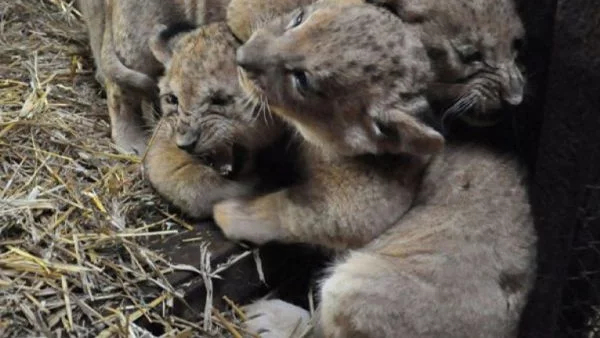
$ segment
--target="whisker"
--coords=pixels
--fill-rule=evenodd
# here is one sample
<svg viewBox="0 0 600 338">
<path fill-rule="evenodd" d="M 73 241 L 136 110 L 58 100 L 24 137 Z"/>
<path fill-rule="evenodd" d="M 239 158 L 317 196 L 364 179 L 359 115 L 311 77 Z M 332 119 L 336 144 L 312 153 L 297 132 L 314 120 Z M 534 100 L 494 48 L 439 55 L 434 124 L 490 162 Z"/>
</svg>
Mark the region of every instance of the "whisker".
<svg viewBox="0 0 600 338">
<path fill-rule="evenodd" d="M 441 125 L 442 133 L 445 134 L 447 133 L 447 122 L 449 118 L 455 118 L 460 116 L 472 108 L 477 101 L 476 97 L 477 95 L 471 91 L 469 91 L 457 99 L 454 104 L 449 107 L 443 114 L 441 120 Z"/>
<path fill-rule="evenodd" d="M 500 73 L 500 72 L 495 70 L 495 71 L 484 72 L 480 73 L 479 78 L 482 81 L 487 81 L 492 82 L 497 86 L 502 86 L 503 78 Z"/>
<path fill-rule="evenodd" d="M 265 125 L 268 125 L 268 122 L 266 118 L 266 112 L 265 114 L 266 108 L 266 104 L 264 99 L 261 95 L 261 105 L 260 110 L 261 108 L 261 114 L 263 118 Z"/>
<path fill-rule="evenodd" d="M 474 89 L 478 90 L 481 94 L 483 96 L 491 100 L 492 100 L 496 99 L 500 97 L 500 94 L 498 93 L 494 93 L 494 91 L 493 90 L 482 85 L 480 86 L 478 86 L 475 88 Z"/>
<path fill-rule="evenodd" d="M 266 110 L 265 113 L 270 121 L 270 122 L 274 124 L 274 119 L 273 114 L 270 108 L 270 106 L 268 102 L 268 98 L 265 97 Z"/>
<path fill-rule="evenodd" d="M 254 115 L 250 123 L 254 124 L 259 118 L 260 116 L 260 109 L 257 103 L 255 102 L 253 102 L 252 111 Z"/>
<path fill-rule="evenodd" d="M 251 96 L 246 93 L 244 93 L 244 99 L 243 97 L 242 107 L 244 110 L 248 109 L 253 108 L 255 104 L 254 101 Z"/>
<path fill-rule="evenodd" d="M 251 92 L 246 91 L 248 90 L 243 90 L 244 96 L 242 104 L 242 108 L 245 110 L 250 108 L 253 114 L 253 115 L 249 123 L 255 123 L 261 114 L 262 106 L 261 97 L 256 95 Z M 242 88 L 246 86 L 248 80 L 244 72 L 238 67 L 237 70 L 238 80 Z"/>
<path fill-rule="evenodd" d="M 452 115 L 459 111 L 461 111 L 463 106 L 466 102 L 466 101 L 470 99 L 472 95 L 470 91 L 466 94 L 464 94 L 459 97 L 450 107 L 446 109 L 443 115 L 445 116 L 448 115 Z"/>
</svg>

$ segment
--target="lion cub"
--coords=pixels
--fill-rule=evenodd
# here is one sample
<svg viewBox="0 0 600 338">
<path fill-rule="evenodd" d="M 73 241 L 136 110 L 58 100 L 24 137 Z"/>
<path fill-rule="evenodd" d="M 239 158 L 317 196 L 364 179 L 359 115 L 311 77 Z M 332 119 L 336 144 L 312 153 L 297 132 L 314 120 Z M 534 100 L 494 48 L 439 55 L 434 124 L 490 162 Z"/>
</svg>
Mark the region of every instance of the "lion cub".
<svg viewBox="0 0 600 338">
<path fill-rule="evenodd" d="M 327 247 L 341 249 L 361 247 L 380 234 L 407 211 L 411 204 L 421 175 L 429 156 L 443 149 L 443 139 L 439 133 L 418 120 L 427 110 L 427 103 L 423 95 L 430 71 L 424 48 L 412 32 L 404 29 L 404 24 L 390 13 L 370 6 L 352 9 L 371 11 L 332 43 L 328 36 L 319 34 L 319 25 L 304 26 L 303 17 L 313 17 L 310 11 L 298 10 L 292 20 L 277 20 L 257 32 L 237 53 L 237 61 L 242 70 L 242 86 L 257 99 L 268 102 L 273 112 L 290 122 L 306 141 L 299 155 L 304 161 L 304 181 L 296 186 L 250 200 L 237 200 L 219 204 L 215 208 L 215 220 L 230 238 L 251 240 L 257 244 L 272 240 L 316 243 Z M 387 53 L 397 54 L 406 63 L 395 63 L 390 59 L 374 60 L 370 54 L 343 47 L 351 43 L 346 37 L 355 37 L 367 21 L 376 16 L 384 16 L 384 22 L 406 33 L 382 36 L 377 41 L 367 34 L 352 42 L 370 46 L 381 44 Z M 328 29 L 327 21 L 335 12 L 324 8 L 314 13 L 314 20 L 321 20 Z M 347 88 L 368 88 L 360 96 Z M 330 43 L 325 54 L 316 53 Z M 385 76 L 388 72 L 404 75 L 395 77 Z M 374 21 L 375 29 L 384 25 Z"/>
<path fill-rule="evenodd" d="M 111 135 L 119 150 L 126 153 L 142 154 L 145 150 L 147 138 L 142 115 L 143 102 L 152 104 L 156 101 L 158 90 L 156 80 L 164 70 L 161 63 L 155 59 L 148 45 L 149 38 L 153 35 L 153 27 L 158 24 L 171 25 L 184 22 L 188 25 L 197 23 L 206 23 L 225 18 L 225 10 L 228 0 L 220 0 L 220 4 L 212 3 L 210 10 L 206 9 L 208 0 L 169 0 L 165 1 L 119 0 L 92 0 L 84 1 L 78 0 L 77 5 L 87 26 L 92 52 L 97 68 L 96 78 L 106 89 L 111 128 Z"/>
<path fill-rule="evenodd" d="M 535 269 L 535 236 L 526 192 L 523 181 L 525 174 L 513 156 L 474 142 L 451 141 L 442 149 L 442 137 L 419 119 L 427 112 L 425 93 L 432 78 L 425 49 L 414 30 L 384 10 L 370 5 L 342 6 L 313 5 L 293 12 L 256 31 L 237 53 L 237 62 L 244 71 L 243 85 L 248 92 L 269 102 L 273 111 L 291 123 L 306 140 L 306 166 L 309 174 L 303 184 L 258 198 L 223 201 L 214 207 L 215 220 L 229 238 L 264 243 L 269 241 L 302 242 L 337 248 L 350 248 L 322 283 L 313 337 L 515 337 L 520 314 L 533 281 Z M 296 326 L 308 317 L 306 311 L 278 300 L 258 301 L 247 308 L 249 330 L 263 332 L 262 337 L 288 337 Z"/>
<path fill-rule="evenodd" d="M 158 33 L 151 39 L 150 45 L 155 57 L 166 67 L 166 72 L 159 82 L 162 109 L 165 115 L 158 124 L 144 160 L 148 179 L 159 193 L 186 214 L 194 218 L 211 217 L 213 204 L 226 198 L 244 196 L 258 189 L 261 182 L 255 166 L 261 159 L 257 153 L 285 137 L 285 129 L 277 118 L 262 116 L 263 112 L 248 103 L 248 99 L 239 85 L 235 60 L 235 52 L 239 44 L 231 34 L 225 23 L 215 23 L 194 29 L 178 26 L 157 28 Z"/>
<path fill-rule="evenodd" d="M 432 61 L 436 77 L 428 92 L 430 101 L 436 106 L 444 110 L 447 117 L 457 117 L 474 126 L 493 125 L 504 116 L 502 108 L 507 105 L 519 105 L 523 100 L 525 81 L 517 60 L 523 46 L 525 31 L 516 9 L 514 0 L 378 0 L 365 0 L 369 2 L 385 6 L 418 31 Z"/>
</svg>

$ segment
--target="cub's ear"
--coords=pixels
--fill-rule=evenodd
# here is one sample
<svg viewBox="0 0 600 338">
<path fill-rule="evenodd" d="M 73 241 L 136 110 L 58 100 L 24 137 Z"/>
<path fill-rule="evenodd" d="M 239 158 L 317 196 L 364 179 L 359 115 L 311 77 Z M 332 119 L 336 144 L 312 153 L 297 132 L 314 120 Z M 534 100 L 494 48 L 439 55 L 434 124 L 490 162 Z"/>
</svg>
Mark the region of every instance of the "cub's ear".
<svg viewBox="0 0 600 338">
<path fill-rule="evenodd" d="M 165 65 L 168 65 L 173 55 L 173 49 L 175 45 L 184 34 L 183 33 L 189 32 L 195 29 L 197 27 L 187 22 L 182 22 L 169 26 L 161 24 L 156 25 L 153 29 L 153 34 L 149 41 L 150 49 L 157 60 Z"/>
<path fill-rule="evenodd" d="M 401 18 L 404 22 L 411 23 L 420 23 L 425 22 L 428 16 L 428 6 L 424 3 L 427 1 L 417 0 L 365 0 L 365 2 L 379 7 L 383 7 Z"/>
<path fill-rule="evenodd" d="M 433 128 L 429 126 L 415 117 L 403 112 L 399 110 L 392 110 L 372 117 L 372 124 L 373 132 L 377 140 L 377 145 L 381 152 L 396 153 L 406 153 L 414 155 L 431 155 L 440 152 L 444 146 L 444 139 L 442 135 Z"/>
</svg>

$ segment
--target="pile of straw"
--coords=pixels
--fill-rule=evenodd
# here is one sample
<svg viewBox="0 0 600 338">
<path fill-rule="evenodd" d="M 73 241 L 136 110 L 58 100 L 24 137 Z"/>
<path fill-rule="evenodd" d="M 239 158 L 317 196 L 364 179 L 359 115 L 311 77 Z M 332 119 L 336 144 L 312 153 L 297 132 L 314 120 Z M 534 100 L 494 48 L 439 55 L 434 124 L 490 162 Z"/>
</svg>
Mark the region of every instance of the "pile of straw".
<svg viewBox="0 0 600 338">
<path fill-rule="evenodd" d="M 93 67 L 84 26 L 70 1 L 12 0 L 0 2 L 0 337 L 26 337 L 31 336 L 62 337 L 151 337 L 155 336 L 134 322 L 141 318 L 162 324 L 165 337 L 206 336 L 206 331 L 217 335 L 221 327 L 238 337 L 240 330 L 215 310 L 204 322 L 190 323 L 169 314 L 174 298 L 182 296 L 167 281 L 166 276 L 173 271 L 190 267 L 173 266 L 165 257 L 148 248 L 149 240 L 178 233 L 190 227 L 169 211 L 144 180 L 139 157 L 119 155 L 111 142 L 106 105 L 101 88 L 94 80 Z M 196 270 L 210 278 L 216 275 Z"/>
</svg>

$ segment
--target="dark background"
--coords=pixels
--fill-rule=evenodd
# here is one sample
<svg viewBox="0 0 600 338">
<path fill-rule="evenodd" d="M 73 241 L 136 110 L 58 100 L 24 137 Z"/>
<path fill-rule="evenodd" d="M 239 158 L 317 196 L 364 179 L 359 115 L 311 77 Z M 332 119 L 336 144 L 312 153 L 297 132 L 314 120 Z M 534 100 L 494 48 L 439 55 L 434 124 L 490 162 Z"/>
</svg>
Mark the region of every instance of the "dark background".
<svg viewBox="0 0 600 338">
<path fill-rule="evenodd" d="M 600 3 L 596 0 L 517 0 L 529 35 L 523 61 L 527 67 L 529 90 L 527 100 L 514 117 L 524 156 L 530 166 L 532 177 L 530 193 L 539 237 L 539 275 L 536 286 L 522 320 L 520 337 L 600 337 L 600 310 L 597 306 L 600 302 L 600 86 Z"/>
</svg>

